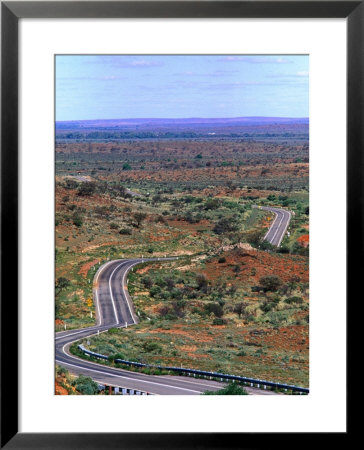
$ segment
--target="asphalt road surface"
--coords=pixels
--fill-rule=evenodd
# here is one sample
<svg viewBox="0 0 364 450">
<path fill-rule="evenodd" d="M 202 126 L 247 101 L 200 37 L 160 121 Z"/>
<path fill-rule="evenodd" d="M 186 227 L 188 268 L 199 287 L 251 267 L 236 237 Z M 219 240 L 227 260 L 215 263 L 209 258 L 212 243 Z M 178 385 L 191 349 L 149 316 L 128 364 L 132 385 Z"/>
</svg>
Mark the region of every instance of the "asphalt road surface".
<svg viewBox="0 0 364 450">
<path fill-rule="evenodd" d="M 291 217 L 291 212 L 283 209 L 270 207 L 260 207 L 260 209 L 265 210 L 271 212 L 275 214 L 275 218 L 273 222 L 268 231 L 264 237 L 264 241 L 265 240 L 278 247 L 280 246 L 284 236 L 287 230 Z"/>
<path fill-rule="evenodd" d="M 55 357 L 56 363 L 66 368 L 72 373 L 78 375 L 83 374 L 102 384 L 138 390 L 159 395 L 198 395 L 207 390 L 219 390 L 226 384 L 210 380 L 181 376 L 154 376 L 106 366 L 79 358 L 71 354 L 69 350 L 70 345 L 80 339 L 106 331 L 110 328 L 130 326 L 139 322 L 134 310 L 133 304 L 127 289 L 127 274 L 134 266 L 144 261 L 152 261 L 158 259 L 146 259 L 116 260 L 103 264 L 99 269 L 94 278 L 94 299 L 96 307 L 97 325 L 89 328 L 65 331 L 56 333 L 55 344 Z M 247 388 L 249 393 L 268 395 L 273 394 L 273 391 Z M 165 260 L 174 258 L 165 258 Z"/>
</svg>

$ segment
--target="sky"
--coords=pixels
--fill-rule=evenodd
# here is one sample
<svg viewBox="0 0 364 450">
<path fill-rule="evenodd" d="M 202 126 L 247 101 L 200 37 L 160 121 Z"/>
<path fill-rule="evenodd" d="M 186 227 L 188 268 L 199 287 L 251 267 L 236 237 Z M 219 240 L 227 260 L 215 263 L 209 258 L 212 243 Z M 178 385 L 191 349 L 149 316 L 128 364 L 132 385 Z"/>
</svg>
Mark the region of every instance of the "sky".
<svg viewBox="0 0 364 450">
<path fill-rule="evenodd" d="M 276 117 L 309 117 L 309 55 L 56 55 L 56 121 L 134 118 L 218 118 L 255 116 Z"/>
</svg>

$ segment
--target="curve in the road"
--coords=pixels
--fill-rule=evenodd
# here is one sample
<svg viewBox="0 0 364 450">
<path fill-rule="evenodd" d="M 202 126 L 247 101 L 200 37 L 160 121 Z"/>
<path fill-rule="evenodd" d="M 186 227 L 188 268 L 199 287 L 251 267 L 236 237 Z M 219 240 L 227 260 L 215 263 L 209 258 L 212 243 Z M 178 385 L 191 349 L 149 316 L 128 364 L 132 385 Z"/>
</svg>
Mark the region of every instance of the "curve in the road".
<svg viewBox="0 0 364 450">
<path fill-rule="evenodd" d="M 88 328 L 58 332 L 55 338 L 55 361 L 76 375 L 82 374 L 90 377 L 96 381 L 105 385 L 114 386 L 160 395 L 197 395 L 207 390 L 213 391 L 221 389 L 225 384 L 211 380 L 192 378 L 185 376 L 155 376 L 116 368 L 79 358 L 70 353 L 70 346 L 78 340 L 104 332 L 114 327 L 124 327 L 138 323 L 138 318 L 135 313 L 133 303 L 127 290 L 126 281 L 127 274 L 135 265 L 149 261 L 172 260 L 176 258 L 150 258 L 146 259 L 115 260 L 102 265 L 97 272 L 94 279 L 94 298 L 96 306 L 97 325 Z M 246 388 L 249 393 L 265 395 L 276 394 L 271 391 L 252 388 Z"/>
<path fill-rule="evenodd" d="M 279 247 L 284 237 L 290 222 L 291 218 L 291 212 L 282 208 L 268 207 L 261 206 L 259 209 L 271 212 L 276 216 L 274 220 L 263 239 L 276 246 Z"/>
<path fill-rule="evenodd" d="M 160 260 L 152 259 L 138 259 L 110 261 L 100 267 L 94 279 L 94 297 L 96 305 L 97 325 L 89 328 L 59 332 L 55 339 L 55 357 L 56 363 L 61 365 L 78 375 L 83 374 L 89 376 L 100 383 L 148 392 L 153 394 L 190 395 L 200 394 L 206 390 L 217 390 L 221 388 L 221 383 L 199 379 L 193 380 L 186 377 L 160 376 L 153 376 L 111 367 L 81 359 L 71 354 L 69 349 L 72 344 L 80 339 L 104 332 L 113 327 L 123 327 L 137 323 L 138 319 L 126 286 L 126 278 L 128 273 L 134 266 L 143 262 Z"/>
</svg>

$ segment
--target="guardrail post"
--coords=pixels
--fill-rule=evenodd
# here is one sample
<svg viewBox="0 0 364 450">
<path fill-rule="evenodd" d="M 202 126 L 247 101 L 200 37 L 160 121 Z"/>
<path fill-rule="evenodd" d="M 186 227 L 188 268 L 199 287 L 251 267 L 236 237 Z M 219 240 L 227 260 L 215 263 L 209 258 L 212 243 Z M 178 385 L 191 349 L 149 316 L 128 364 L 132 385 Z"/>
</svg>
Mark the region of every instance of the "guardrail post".
<svg viewBox="0 0 364 450">
<path fill-rule="evenodd" d="M 258 388 L 266 390 L 268 385 L 269 390 L 274 391 L 287 392 L 289 389 L 293 394 L 297 392 L 301 395 L 308 392 L 308 389 L 295 386 L 286 385 L 278 383 L 267 382 L 266 380 L 254 379 L 246 379 L 246 377 L 236 377 L 237 380 L 228 375 L 224 374 L 207 372 L 202 372 L 197 370 L 193 372 L 193 377 L 198 378 L 214 380 L 218 381 L 219 377 L 221 381 L 228 379 L 234 383 L 237 381 L 244 385 Z M 94 352 L 85 349 L 81 343 L 78 347 L 86 356 L 104 360 L 107 359 L 107 356 L 98 354 Z M 168 375 L 175 372 L 186 373 L 191 377 L 191 372 L 186 372 L 182 369 L 172 368 L 174 370 L 168 370 Z M 148 365 L 135 363 L 128 361 L 124 361 L 124 364 L 127 364 L 131 366 L 142 367 L 148 367 Z M 112 395 L 112 387 L 105 385 L 105 395 Z M 130 390 L 129 395 L 144 395 L 141 391 L 138 393 L 131 389 Z M 128 391 L 126 388 L 122 388 L 122 395 L 128 395 Z M 120 390 L 117 386 L 115 389 L 115 394 L 120 392 Z M 107 394 L 107 387 L 109 387 L 109 391 Z M 148 392 L 146 395 L 151 395 Z M 162 369 L 164 368 L 162 367 L 157 366 Z"/>
<path fill-rule="evenodd" d="M 119 393 L 119 387 L 115 387 L 114 389 L 114 393 L 117 394 Z"/>
</svg>

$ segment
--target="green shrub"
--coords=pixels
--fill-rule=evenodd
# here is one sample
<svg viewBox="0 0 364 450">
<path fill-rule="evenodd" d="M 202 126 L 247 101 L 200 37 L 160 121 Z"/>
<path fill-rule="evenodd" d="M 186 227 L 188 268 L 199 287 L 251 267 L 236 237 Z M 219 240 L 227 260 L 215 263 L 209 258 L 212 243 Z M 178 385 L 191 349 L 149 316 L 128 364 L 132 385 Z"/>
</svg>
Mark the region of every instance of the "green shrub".
<svg viewBox="0 0 364 450">
<path fill-rule="evenodd" d="M 274 302 L 270 302 L 266 301 L 259 306 L 262 311 L 267 313 L 268 312 L 272 310 L 274 308 L 275 304 Z"/>
<path fill-rule="evenodd" d="M 83 221 L 81 217 L 76 213 L 73 216 L 72 221 L 73 219 L 73 224 L 78 227 L 81 227 L 83 223 Z"/>
<path fill-rule="evenodd" d="M 122 235 L 130 235 L 132 234 L 132 230 L 128 228 L 124 228 L 120 229 L 119 233 Z"/>
<path fill-rule="evenodd" d="M 156 342 L 152 341 L 148 341 L 143 344 L 143 349 L 147 352 L 155 352 L 160 353 L 162 352 L 162 348 L 160 344 Z"/>
<path fill-rule="evenodd" d="M 260 284 L 264 289 L 265 292 L 270 291 L 274 292 L 278 290 L 278 288 L 282 285 L 282 281 L 278 276 L 274 275 L 268 275 L 260 278 L 259 282 Z"/>
<path fill-rule="evenodd" d="M 76 189 L 78 185 L 78 182 L 73 179 L 66 179 L 64 187 L 67 189 Z"/>
<path fill-rule="evenodd" d="M 120 329 L 113 327 L 115 328 L 110 328 L 108 331 L 109 334 L 118 334 L 119 330 Z"/>
<path fill-rule="evenodd" d="M 72 383 L 75 387 L 77 391 L 84 395 L 96 395 L 98 392 L 98 387 L 97 383 L 92 380 L 92 378 L 84 376 L 85 375 L 80 375 L 79 377 L 75 379 Z"/>
<path fill-rule="evenodd" d="M 56 369 L 56 375 L 64 377 L 68 378 L 69 374 L 68 370 L 61 366 L 58 366 L 57 364 Z"/>
<path fill-rule="evenodd" d="M 56 288 L 59 292 L 66 288 L 70 286 L 71 282 L 67 278 L 63 277 L 59 277 L 56 282 Z"/>
<path fill-rule="evenodd" d="M 158 286 L 155 285 L 150 288 L 150 293 L 151 297 L 154 297 L 161 293 L 161 288 Z"/>
<path fill-rule="evenodd" d="M 221 318 L 215 318 L 212 323 L 214 325 L 223 325 L 225 324 L 225 320 Z"/>
<path fill-rule="evenodd" d="M 216 317 L 221 318 L 223 315 L 224 314 L 222 306 L 218 303 L 215 303 L 211 302 L 206 305 L 205 306 L 205 310 L 209 313 L 213 313 Z"/>
<path fill-rule="evenodd" d="M 90 196 L 95 192 L 96 188 L 96 184 L 92 182 L 85 182 L 81 184 L 81 185 L 78 189 L 78 190 L 77 194 L 80 196 Z"/>
<path fill-rule="evenodd" d="M 290 304 L 294 303 L 298 304 L 302 304 L 303 302 L 303 301 L 302 297 L 297 296 L 294 296 L 287 298 L 285 300 L 284 299 L 285 303 Z"/>
<path fill-rule="evenodd" d="M 248 395 L 248 394 L 244 388 L 235 383 L 230 383 L 225 387 L 217 391 L 206 391 L 201 395 Z"/>
<path fill-rule="evenodd" d="M 153 281 L 152 280 L 149 276 L 146 276 L 141 279 L 143 280 L 141 280 L 146 289 L 150 289 L 153 285 Z"/>
<path fill-rule="evenodd" d="M 239 228 L 234 218 L 223 217 L 223 218 L 218 221 L 215 225 L 213 229 L 213 231 L 217 234 L 221 234 L 229 232 L 234 232 L 238 230 Z"/>
</svg>

